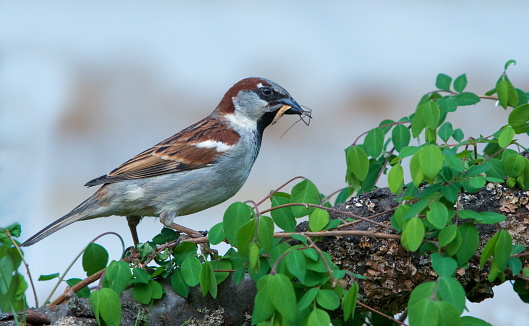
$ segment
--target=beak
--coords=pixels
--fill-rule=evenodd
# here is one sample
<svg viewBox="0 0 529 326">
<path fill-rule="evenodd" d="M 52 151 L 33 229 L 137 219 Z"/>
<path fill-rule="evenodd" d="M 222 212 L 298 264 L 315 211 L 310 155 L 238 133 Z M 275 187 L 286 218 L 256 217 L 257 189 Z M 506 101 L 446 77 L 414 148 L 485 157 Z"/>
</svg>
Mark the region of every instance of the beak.
<svg viewBox="0 0 529 326">
<path fill-rule="evenodd" d="M 277 104 L 282 107 L 286 105 L 290 107 L 288 110 L 283 113 L 284 114 L 294 114 L 301 115 L 304 111 L 301 107 L 294 99 L 290 98 L 286 98 L 275 101 Z"/>
</svg>

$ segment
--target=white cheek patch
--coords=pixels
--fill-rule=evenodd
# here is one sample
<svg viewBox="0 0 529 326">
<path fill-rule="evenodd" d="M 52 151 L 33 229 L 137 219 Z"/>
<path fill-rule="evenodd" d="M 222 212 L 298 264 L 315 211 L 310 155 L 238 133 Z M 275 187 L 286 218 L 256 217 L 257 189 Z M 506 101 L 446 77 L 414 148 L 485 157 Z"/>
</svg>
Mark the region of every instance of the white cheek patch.
<svg viewBox="0 0 529 326">
<path fill-rule="evenodd" d="M 242 114 L 236 109 L 234 114 L 228 114 L 225 116 L 229 121 L 231 124 L 237 127 L 237 129 L 241 129 L 254 130 L 257 128 L 257 123 L 256 121 L 249 118 Z"/>
<path fill-rule="evenodd" d="M 207 140 L 207 141 L 202 142 L 194 144 L 196 147 L 201 148 L 215 148 L 217 151 L 222 152 L 226 151 L 232 147 L 232 145 L 228 145 L 220 141 Z"/>
</svg>

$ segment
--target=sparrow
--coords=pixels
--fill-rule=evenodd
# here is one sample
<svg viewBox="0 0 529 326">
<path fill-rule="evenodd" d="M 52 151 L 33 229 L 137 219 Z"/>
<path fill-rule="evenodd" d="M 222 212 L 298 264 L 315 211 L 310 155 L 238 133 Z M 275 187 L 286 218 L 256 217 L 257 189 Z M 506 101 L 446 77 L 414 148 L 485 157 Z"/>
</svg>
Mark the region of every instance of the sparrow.
<svg viewBox="0 0 529 326">
<path fill-rule="evenodd" d="M 192 236 L 198 236 L 196 231 L 172 222 L 175 217 L 195 213 L 219 204 L 233 196 L 244 184 L 258 155 L 262 140 L 264 129 L 275 122 L 284 114 L 311 118 L 310 111 L 304 110 L 289 94 L 283 87 L 267 79 L 254 77 L 241 80 L 229 89 L 213 112 L 207 117 L 135 156 L 107 174 L 92 180 L 84 185 L 88 187 L 102 185 L 93 195 L 65 215 L 44 228 L 24 242 L 21 246 L 30 246 L 68 225 L 77 221 L 115 215 L 126 216 L 133 240 L 135 244 L 139 243 L 136 227 L 143 216 L 158 217 L 163 225 Z"/>
</svg>

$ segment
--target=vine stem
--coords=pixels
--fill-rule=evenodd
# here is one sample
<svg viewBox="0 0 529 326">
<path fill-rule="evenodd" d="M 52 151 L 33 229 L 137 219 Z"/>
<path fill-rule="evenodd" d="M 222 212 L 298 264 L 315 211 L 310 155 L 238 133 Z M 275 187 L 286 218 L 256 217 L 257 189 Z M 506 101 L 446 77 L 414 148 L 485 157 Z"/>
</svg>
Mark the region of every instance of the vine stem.
<svg viewBox="0 0 529 326">
<path fill-rule="evenodd" d="M 323 261 L 325 265 L 328 274 L 331 281 L 331 285 L 333 289 L 336 287 L 337 282 L 336 278 L 332 275 L 332 270 L 321 250 L 312 240 L 307 234 L 303 233 L 302 235 L 306 238 L 311 248 L 315 249 L 320 257 Z"/>
<path fill-rule="evenodd" d="M 35 306 L 37 307 L 39 306 L 38 302 L 38 298 L 36 292 L 36 291 L 29 267 L 28 263 L 26 262 L 23 254 L 20 248 L 15 241 L 8 230 L 6 230 L 6 233 L 9 238 L 17 250 L 19 254 L 24 265 L 29 278 L 29 280 L 32 290 L 35 300 Z"/>
<path fill-rule="evenodd" d="M 356 218 L 379 226 L 385 228 L 390 229 L 394 229 L 390 226 L 385 224 L 370 220 L 371 219 L 361 216 L 357 215 L 353 213 L 341 211 L 342 210 L 327 207 L 320 205 L 304 203 L 291 203 L 287 204 L 280 205 L 261 211 L 261 214 L 264 214 L 273 210 L 293 206 L 299 206 L 319 208 L 327 211 L 336 213 Z"/>
<path fill-rule="evenodd" d="M 394 318 L 393 317 L 383 313 L 359 301 L 356 303 L 366 309 L 378 314 L 396 323 L 403 326 L 407 326 L 408 325 Z"/>
</svg>

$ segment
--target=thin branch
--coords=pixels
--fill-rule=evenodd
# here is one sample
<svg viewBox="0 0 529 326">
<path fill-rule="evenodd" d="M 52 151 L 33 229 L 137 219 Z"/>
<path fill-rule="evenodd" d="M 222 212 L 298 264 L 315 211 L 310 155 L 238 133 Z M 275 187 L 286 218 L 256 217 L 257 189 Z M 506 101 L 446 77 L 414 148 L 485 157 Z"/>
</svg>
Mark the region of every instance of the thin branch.
<svg viewBox="0 0 529 326">
<path fill-rule="evenodd" d="M 356 144 L 360 138 L 370 132 L 372 129 L 386 127 L 403 124 L 408 123 L 410 123 L 410 121 L 402 121 L 400 122 L 396 122 L 388 124 L 378 126 L 371 129 L 362 133 L 354 140 L 353 144 L 350 145 L 350 147 L 352 146 L 356 146 Z"/>
<path fill-rule="evenodd" d="M 407 326 L 408 325 L 392 317 L 366 305 L 361 302 L 357 301 L 357 305 L 361 306 L 370 311 L 378 314 L 396 323 L 403 326 Z"/>
<path fill-rule="evenodd" d="M 307 240 L 309 243 L 311 248 L 314 248 L 317 252 L 320 257 L 323 261 L 325 265 L 328 274 L 331 281 L 331 285 L 333 289 L 336 287 L 337 282 L 336 278 L 332 275 L 332 270 L 321 250 L 312 240 L 310 237 L 305 234 L 302 234 Z"/>
<path fill-rule="evenodd" d="M 26 269 L 26 270 L 35 300 L 35 306 L 37 307 L 39 306 L 38 302 L 38 298 L 36 292 L 36 291 L 29 267 L 29 266 L 25 260 L 24 256 L 20 248 L 15 241 L 8 230 L 6 230 L 6 233 L 9 238 L 17 250 Z"/>
<path fill-rule="evenodd" d="M 338 209 L 331 208 L 320 205 L 304 203 L 290 203 L 276 206 L 262 211 L 261 214 L 264 214 L 276 209 L 293 206 L 301 206 L 318 208 L 326 210 L 332 212 L 348 216 L 368 222 L 379 226 L 385 228 L 390 229 L 394 229 L 390 226 L 385 224 L 370 220 L 371 219 L 361 216 L 357 215 L 353 213 L 342 211 Z"/>
<path fill-rule="evenodd" d="M 85 286 L 87 286 L 101 278 L 101 277 L 107 269 L 105 268 L 93 274 L 71 287 L 72 292 L 76 292 L 78 291 Z M 52 302 L 51 302 L 49 306 L 51 310 L 53 307 L 57 305 L 62 303 L 68 296 L 67 293 L 63 293 Z"/>
<path fill-rule="evenodd" d="M 260 201 L 257 204 L 258 207 L 260 205 L 267 200 L 280 190 L 286 186 L 290 183 L 297 179 L 306 179 L 306 178 L 302 176 L 298 176 L 289 180 L 273 191 L 272 191 Z"/>
</svg>

